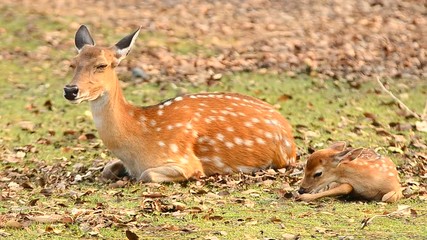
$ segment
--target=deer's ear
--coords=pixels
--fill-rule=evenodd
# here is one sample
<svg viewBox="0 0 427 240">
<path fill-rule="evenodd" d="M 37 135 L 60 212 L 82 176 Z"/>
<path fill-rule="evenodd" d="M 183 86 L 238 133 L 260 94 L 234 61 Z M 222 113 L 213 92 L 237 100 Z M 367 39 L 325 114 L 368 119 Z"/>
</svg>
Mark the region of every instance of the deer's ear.
<svg viewBox="0 0 427 240">
<path fill-rule="evenodd" d="M 348 149 L 338 153 L 334 155 L 333 159 L 336 164 L 340 163 L 344 161 L 351 161 L 358 158 L 362 153 L 365 149 L 363 148 L 358 148 L 356 149 Z"/>
<path fill-rule="evenodd" d="M 342 141 L 338 142 L 336 142 L 329 146 L 329 148 L 337 151 L 341 151 L 340 152 L 345 150 L 347 146 L 346 142 Z"/>
<path fill-rule="evenodd" d="M 92 38 L 88 29 L 85 25 L 81 25 L 79 29 L 77 31 L 75 35 L 75 46 L 77 49 L 79 53 L 84 46 L 85 45 L 90 45 L 94 46 L 95 44 L 94 40 Z"/>
<path fill-rule="evenodd" d="M 125 37 L 115 44 L 113 48 L 115 49 L 116 53 L 116 64 L 118 65 L 120 62 L 122 60 L 128 55 L 131 49 L 135 42 L 136 38 L 137 38 L 140 31 L 140 29 L 139 27 L 136 31 L 129 35 Z"/>
</svg>

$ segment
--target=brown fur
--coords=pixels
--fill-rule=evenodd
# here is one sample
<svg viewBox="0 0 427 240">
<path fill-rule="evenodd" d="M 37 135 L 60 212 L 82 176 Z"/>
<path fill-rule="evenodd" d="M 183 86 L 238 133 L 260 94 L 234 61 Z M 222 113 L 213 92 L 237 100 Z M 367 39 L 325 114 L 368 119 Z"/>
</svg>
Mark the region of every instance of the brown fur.
<svg viewBox="0 0 427 240">
<path fill-rule="evenodd" d="M 89 101 L 96 126 L 104 143 L 122 162 L 108 165 L 104 171 L 105 176 L 115 175 L 121 167 L 117 165 L 122 163 L 132 177 L 146 182 L 178 181 L 201 175 L 224 174 L 235 172 L 250 172 L 267 168 L 282 168 L 294 164 L 296 159 L 296 147 L 293 139 L 291 125 L 270 105 L 252 97 L 231 93 L 206 93 L 181 96 L 154 106 L 137 107 L 125 102 L 114 68 L 120 61 L 116 47 L 109 48 L 85 45 L 73 60 L 74 76 L 70 84 L 79 87 L 79 97 L 74 103 Z M 102 70 L 95 69 L 98 64 L 107 64 L 106 68 Z"/>
<path fill-rule="evenodd" d="M 328 148 L 314 152 L 309 158 L 306 165 L 303 179 L 301 185 L 300 192 L 305 194 L 300 195 L 301 200 L 312 201 L 327 196 L 348 195 L 369 200 L 390 202 L 394 202 L 402 198 L 402 190 L 399 181 L 399 177 L 395 165 L 389 158 L 379 155 L 372 150 L 363 148 L 353 149 L 346 149 L 345 144 L 339 143 Z M 322 192 L 322 189 L 332 184 L 334 187 L 328 190 Z M 314 174 L 322 172 L 320 176 L 314 178 Z"/>
</svg>

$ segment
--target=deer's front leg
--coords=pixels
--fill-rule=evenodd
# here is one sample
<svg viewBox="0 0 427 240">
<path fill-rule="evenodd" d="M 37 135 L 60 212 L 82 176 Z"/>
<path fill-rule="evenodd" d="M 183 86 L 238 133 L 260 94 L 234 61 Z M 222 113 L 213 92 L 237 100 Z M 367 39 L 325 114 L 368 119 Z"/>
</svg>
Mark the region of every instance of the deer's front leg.
<svg viewBox="0 0 427 240">
<path fill-rule="evenodd" d="M 122 161 L 120 160 L 114 160 L 116 161 L 109 162 L 104 168 L 102 172 L 102 176 L 104 179 L 111 180 L 115 180 L 129 175 Z"/>
<path fill-rule="evenodd" d="M 139 179 L 140 181 L 145 182 L 170 182 L 183 181 L 188 179 L 193 174 L 188 174 L 185 170 L 185 169 L 178 165 L 167 165 L 163 166 L 154 168 L 150 168 L 144 171 L 141 175 Z"/>
<path fill-rule="evenodd" d="M 299 196 L 299 199 L 307 202 L 316 200 L 317 199 L 325 197 L 334 196 L 346 195 L 350 193 L 353 189 L 353 188 L 350 184 L 346 184 L 346 183 L 333 188 L 319 193 L 313 194 L 303 194 Z"/>
</svg>

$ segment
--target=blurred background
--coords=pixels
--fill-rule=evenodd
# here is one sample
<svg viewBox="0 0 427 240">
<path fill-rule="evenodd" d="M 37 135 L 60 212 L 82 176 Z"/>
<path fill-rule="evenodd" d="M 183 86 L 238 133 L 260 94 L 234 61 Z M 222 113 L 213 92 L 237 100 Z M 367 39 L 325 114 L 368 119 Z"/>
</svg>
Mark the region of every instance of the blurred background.
<svg viewBox="0 0 427 240">
<path fill-rule="evenodd" d="M 111 45 L 141 25 L 142 31 L 135 51 L 143 54 L 131 54 L 130 60 L 126 62 L 128 70 L 137 67 L 156 79 L 180 80 L 184 79 L 196 82 L 206 82 L 216 74 L 227 72 L 252 71 L 282 73 L 292 76 L 303 74 L 328 79 L 362 80 L 374 76 L 397 78 L 418 79 L 426 77 L 426 53 L 427 39 L 426 2 L 421 0 L 400 1 L 396 0 L 342 1 L 293 0 L 283 1 L 252 0 L 242 1 L 148 0 L 144 1 L 122 0 L 113 1 L 79 0 L 56 1 L 40 0 L 17 1 L 4 0 L 0 3 L 1 15 L 0 35 L 3 46 L 9 44 L 17 36 L 23 41 L 32 41 L 35 35 L 40 46 L 31 49 L 14 49 L 2 50 L 1 57 L 4 61 L 27 53 L 31 60 L 43 59 L 73 48 L 73 34 L 80 24 L 87 24 L 97 43 Z M 3 26 L 10 21 L 24 22 L 16 29 L 8 29 Z M 69 65 L 65 61 L 61 67 Z"/>
</svg>

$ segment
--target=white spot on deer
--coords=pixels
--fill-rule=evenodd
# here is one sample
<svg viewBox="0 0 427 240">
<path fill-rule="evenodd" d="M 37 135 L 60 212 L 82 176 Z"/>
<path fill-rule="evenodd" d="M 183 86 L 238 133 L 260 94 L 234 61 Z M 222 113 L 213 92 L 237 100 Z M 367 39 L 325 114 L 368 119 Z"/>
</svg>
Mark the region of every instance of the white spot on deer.
<svg viewBox="0 0 427 240">
<path fill-rule="evenodd" d="M 270 139 L 273 138 L 273 134 L 269 132 L 266 132 L 264 133 L 265 137 L 270 138 Z"/>
<path fill-rule="evenodd" d="M 160 141 L 157 143 L 160 147 L 164 147 L 165 145 L 166 144 L 162 141 Z"/>
<path fill-rule="evenodd" d="M 243 139 L 239 138 L 240 137 L 236 137 L 235 136 L 234 141 L 237 145 L 242 145 L 243 143 Z"/>
<path fill-rule="evenodd" d="M 234 128 L 231 126 L 227 127 L 226 130 L 230 132 L 234 132 Z"/>
<path fill-rule="evenodd" d="M 206 107 L 208 106 L 204 103 L 199 103 L 198 105 L 202 107 Z"/>
<path fill-rule="evenodd" d="M 161 130 L 160 126 L 159 128 L 158 126 L 156 129 L 157 132 L 160 132 Z"/>
<path fill-rule="evenodd" d="M 173 153 L 177 153 L 178 151 L 178 146 L 175 144 L 173 143 L 169 145 L 170 148 Z"/>
<path fill-rule="evenodd" d="M 222 121 L 226 121 L 226 118 L 223 116 L 218 116 L 218 120 Z"/>
<path fill-rule="evenodd" d="M 236 106 L 240 106 L 236 103 L 235 102 L 231 103 L 231 105 Z"/>
<path fill-rule="evenodd" d="M 206 140 L 209 140 L 209 137 L 205 136 L 202 136 L 198 138 L 197 141 L 198 143 L 202 143 Z"/>
<path fill-rule="evenodd" d="M 154 127 L 157 123 L 154 119 L 151 119 L 150 122 L 150 126 Z"/>
<path fill-rule="evenodd" d="M 216 96 L 212 94 L 209 94 L 208 97 L 213 98 Z"/>
<path fill-rule="evenodd" d="M 159 109 L 163 109 L 164 107 L 164 105 L 159 105 Z"/>
<path fill-rule="evenodd" d="M 238 115 L 238 114 L 234 112 L 230 112 L 230 115 L 234 117 L 237 117 Z"/>
<path fill-rule="evenodd" d="M 201 114 L 199 112 L 195 112 L 194 115 L 197 117 L 201 117 Z"/>
<path fill-rule="evenodd" d="M 157 113 L 159 116 L 162 116 L 164 112 L 163 110 L 158 110 Z"/>
<path fill-rule="evenodd" d="M 232 97 L 228 95 L 226 95 L 225 98 L 228 99 L 232 99 Z"/>
<path fill-rule="evenodd" d="M 289 148 L 291 147 L 291 144 L 289 143 L 290 142 L 285 139 L 284 142 L 286 147 Z"/>
<path fill-rule="evenodd" d="M 188 164 L 189 160 L 189 158 L 188 154 L 184 154 L 182 158 L 180 160 L 181 163 L 184 164 Z"/>
<path fill-rule="evenodd" d="M 258 170 L 258 168 L 247 166 L 237 166 L 238 171 L 239 171 L 243 173 L 252 173 Z"/>
<path fill-rule="evenodd" d="M 234 147 L 234 144 L 231 142 L 225 142 L 226 147 L 231 149 L 232 148 Z"/>
<path fill-rule="evenodd" d="M 172 104 L 172 101 L 167 101 L 163 103 L 164 106 L 168 106 Z"/>
<path fill-rule="evenodd" d="M 183 97 L 179 96 L 180 97 L 177 97 L 173 100 L 178 101 L 184 100 L 183 99 Z"/>
<path fill-rule="evenodd" d="M 192 131 L 192 135 L 195 139 L 198 135 L 198 132 L 195 130 Z"/>
<path fill-rule="evenodd" d="M 167 127 L 167 130 L 172 130 L 173 128 L 173 126 L 171 125 L 167 125 L 166 129 Z"/>
<path fill-rule="evenodd" d="M 133 117 L 134 117 L 134 112 L 133 111 L 129 111 L 128 114 Z"/>
<path fill-rule="evenodd" d="M 255 140 L 258 144 L 262 144 L 262 145 L 266 143 L 262 138 L 257 137 Z"/>
<path fill-rule="evenodd" d="M 221 113 L 225 115 L 228 115 L 229 113 L 229 111 L 225 110 L 221 110 Z"/>
<path fill-rule="evenodd" d="M 218 112 L 219 111 L 213 109 L 209 111 L 213 112 L 211 113 L 217 114 Z"/>
<path fill-rule="evenodd" d="M 226 110 L 230 111 L 234 111 L 234 109 L 230 107 L 225 107 Z"/>
<path fill-rule="evenodd" d="M 212 122 L 211 119 L 207 118 L 206 118 L 203 120 L 207 123 L 211 123 Z"/>
<path fill-rule="evenodd" d="M 184 125 L 181 123 L 177 123 L 176 122 L 175 127 L 182 127 Z"/>
<path fill-rule="evenodd" d="M 198 97 L 195 95 L 190 95 L 189 97 L 193 99 L 196 99 Z"/>
<path fill-rule="evenodd" d="M 220 168 L 224 166 L 224 162 L 223 164 L 222 160 L 219 156 L 215 156 L 211 159 L 213 160 L 215 165 Z"/>
<path fill-rule="evenodd" d="M 246 114 L 242 112 L 238 112 L 237 114 L 241 116 L 246 116 Z"/>
<path fill-rule="evenodd" d="M 208 157 L 200 157 L 200 160 L 204 162 L 209 162 L 212 160 Z"/>
<path fill-rule="evenodd" d="M 249 128 L 254 126 L 253 125 L 251 122 L 250 122 L 244 122 L 244 126 Z"/>
<path fill-rule="evenodd" d="M 219 141 L 224 141 L 224 135 L 220 133 L 218 133 L 216 137 Z"/>
<path fill-rule="evenodd" d="M 250 120 L 254 123 L 258 123 L 261 121 L 257 118 L 253 118 Z"/>
<path fill-rule="evenodd" d="M 253 145 L 254 141 L 250 140 L 244 140 L 244 145 L 248 147 L 254 146 Z"/>
<path fill-rule="evenodd" d="M 395 176 L 393 172 L 390 172 L 389 171 L 388 176 L 392 177 Z"/>
</svg>

